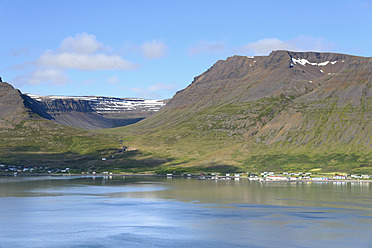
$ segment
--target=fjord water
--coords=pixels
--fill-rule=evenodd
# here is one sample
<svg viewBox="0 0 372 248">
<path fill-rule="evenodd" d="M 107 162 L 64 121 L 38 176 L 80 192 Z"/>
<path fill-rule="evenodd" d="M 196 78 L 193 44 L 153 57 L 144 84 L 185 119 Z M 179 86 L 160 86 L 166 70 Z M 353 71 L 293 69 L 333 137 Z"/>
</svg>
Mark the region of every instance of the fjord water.
<svg viewBox="0 0 372 248">
<path fill-rule="evenodd" d="M 364 182 L 302 183 L 262 183 L 245 179 L 226 181 L 201 180 L 181 178 L 143 177 L 1 177 L 0 181 L 0 247 L 372 247 L 372 184 Z"/>
</svg>

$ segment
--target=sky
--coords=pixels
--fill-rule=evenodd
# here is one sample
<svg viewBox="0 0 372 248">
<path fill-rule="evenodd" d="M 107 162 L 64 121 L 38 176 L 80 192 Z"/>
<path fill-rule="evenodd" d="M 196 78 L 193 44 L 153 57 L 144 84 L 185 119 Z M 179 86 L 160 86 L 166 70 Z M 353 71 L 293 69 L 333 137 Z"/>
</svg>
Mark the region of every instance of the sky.
<svg viewBox="0 0 372 248">
<path fill-rule="evenodd" d="M 188 86 L 194 78 L 204 72 L 219 60 L 235 55 L 255 56 L 260 55 L 267 55 L 274 50 L 333 52 L 372 57 L 372 0 L 273 1 L 263 0 L 259 1 L 239 0 L 220 1 L 198 0 L 179 1 L 167 0 L 64 0 L 54 1 L 44 0 L 0 0 L 0 75 L 4 82 L 8 82 L 25 93 L 47 95 L 133 97 L 152 99 L 169 99 L 178 91 Z"/>
</svg>

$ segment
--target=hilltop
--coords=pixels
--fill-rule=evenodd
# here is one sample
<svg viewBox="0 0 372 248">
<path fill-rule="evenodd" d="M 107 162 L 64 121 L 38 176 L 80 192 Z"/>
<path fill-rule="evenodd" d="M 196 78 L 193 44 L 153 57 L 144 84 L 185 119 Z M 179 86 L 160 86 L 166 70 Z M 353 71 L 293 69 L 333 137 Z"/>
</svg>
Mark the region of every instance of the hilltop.
<svg viewBox="0 0 372 248">
<path fill-rule="evenodd" d="M 372 59 L 342 54 L 307 52 L 273 51 L 269 56 L 248 57 L 244 56 L 235 56 L 217 62 L 208 70 L 195 78 L 189 86 L 178 92 L 161 111 L 134 125 L 116 129 L 110 132 L 129 137 L 132 145 L 151 153 L 172 159 L 171 163 L 164 165 L 163 169 L 190 168 L 203 168 L 213 170 L 235 169 L 240 170 L 280 170 L 287 169 L 337 171 L 371 171 L 372 131 Z"/>
</svg>

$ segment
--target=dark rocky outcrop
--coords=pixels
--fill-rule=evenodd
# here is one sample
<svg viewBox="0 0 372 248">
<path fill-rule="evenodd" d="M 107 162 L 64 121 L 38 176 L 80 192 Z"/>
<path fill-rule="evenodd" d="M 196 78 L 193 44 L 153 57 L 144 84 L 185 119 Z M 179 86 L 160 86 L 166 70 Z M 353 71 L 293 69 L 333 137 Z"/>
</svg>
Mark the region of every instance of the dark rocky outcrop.
<svg viewBox="0 0 372 248">
<path fill-rule="evenodd" d="M 15 89 L 9 84 L 5 82 L 1 82 L 0 85 L 0 121 L 13 121 L 17 122 L 29 118 L 28 110 L 25 105 L 22 96 L 21 92 L 19 90 Z"/>
<path fill-rule="evenodd" d="M 164 106 L 164 102 L 160 100 L 159 101 L 139 99 L 132 99 L 105 97 L 97 97 L 93 96 L 87 97 L 46 96 L 38 96 L 29 94 L 31 95 L 25 95 L 26 102 L 34 112 L 45 118 L 50 119 L 60 124 L 78 127 L 86 129 L 109 128 L 128 125 L 139 121 L 153 114 Z"/>
<path fill-rule="evenodd" d="M 165 105 L 165 101 L 159 100 L 132 99 L 104 97 L 85 97 L 47 96 L 39 96 L 28 94 L 23 94 L 18 90 L 13 88 L 10 84 L 1 82 L 0 85 L 0 121 L 5 125 L 12 126 L 15 122 L 31 118 L 42 118 L 50 120 L 63 125 L 73 126 L 88 129 L 109 128 L 123 126 L 135 123 L 151 115 L 159 110 Z"/>
</svg>

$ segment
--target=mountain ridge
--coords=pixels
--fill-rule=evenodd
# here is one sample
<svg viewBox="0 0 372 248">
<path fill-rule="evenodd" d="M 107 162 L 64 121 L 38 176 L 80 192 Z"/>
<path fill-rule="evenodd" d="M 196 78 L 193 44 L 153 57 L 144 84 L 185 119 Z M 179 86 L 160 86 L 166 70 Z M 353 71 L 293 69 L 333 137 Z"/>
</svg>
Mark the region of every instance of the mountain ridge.
<svg viewBox="0 0 372 248">
<path fill-rule="evenodd" d="M 367 170 L 372 168 L 371 152 L 372 115 L 371 87 L 372 83 L 372 58 L 333 53 L 274 51 L 268 56 L 249 57 L 245 56 L 234 56 L 217 62 L 205 72 L 195 78 L 191 84 L 177 93 L 162 110 L 142 121 L 131 126 L 117 129 L 117 133 L 133 136 L 133 145 L 150 152 L 179 158 L 179 162 L 185 166 L 236 166 L 247 169 L 262 168 L 282 169 L 287 166 L 297 166 L 305 168 L 312 168 L 321 165 L 325 170 L 350 168 Z M 324 157 L 324 161 L 318 161 L 316 157 Z M 353 159 L 346 163 L 345 156 Z M 275 161 L 275 157 L 280 157 L 281 161 Z"/>
<path fill-rule="evenodd" d="M 78 127 L 87 129 L 108 128 L 127 125 L 137 122 L 158 111 L 165 105 L 166 100 L 150 100 L 135 98 L 97 97 L 99 96 L 44 96 L 29 94 L 25 94 L 25 98 L 28 105 L 37 113 L 41 116 L 48 119 L 53 120 L 59 124 Z"/>
<path fill-rule="evenodd" d="M 351 59 L 365 60 L 366 58 L 349 55 L 330 53 L 304 52 L 292 52 L 280 50 L 272 52 L 269 56 L 260 56 L 252 57 L 236 55 L 217 62 L 208 70 L 195 78 L 191 84 L 183 90 L 178 92 L 169 102 L 168 107 L 176 104 L 175 100 L 188 89 L 189 91 L 194 87 L 198 87 L 198 91 L 203 90 L 202 86 L 213 81 L 215 87 L 223 88 L 230 80 L 235 80 L 239 79 L 238 83 L 249 81 L 254 82 L 263 80 L 267 73 L 264 69 L 270 69 L 272 74 L 269 80 L 273 80 L 274 77 L 281 79 L 286 76 L 291 76 L 297 79 L 308 80 L 313 80 L 325 76 L 325 73 L 336 73 L 343 69 L 339 65 L 343 63 L 345 65 L 349 63 Z M 264 90 L 275 90 L 272 85 L 263 84 L 264 87 L 260 87 L 250 94 L 248 98 L 244 98 L 240 100 L 257 100 L 263 97 L 268 96 L 267 93 L 271 93 Z M 317 64 L 328 61 L 340 61 L 334 64 L 329 63 L 324 66 L 318 66 L 308 65 L 307 67 L 292 61 L 297 58 L 305 59 Z M 229 95 L 234 95 L 234 91 L 228 91 Z M 324 69 L 324 74 L 319 70 Z M 316 72 L 314 67 L 318 67 Z M 278 92 L 276 95 L 280 95 Z"/>
</svg>

